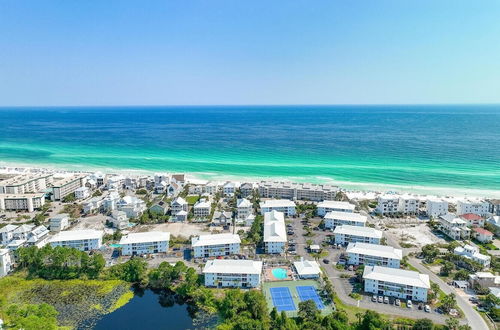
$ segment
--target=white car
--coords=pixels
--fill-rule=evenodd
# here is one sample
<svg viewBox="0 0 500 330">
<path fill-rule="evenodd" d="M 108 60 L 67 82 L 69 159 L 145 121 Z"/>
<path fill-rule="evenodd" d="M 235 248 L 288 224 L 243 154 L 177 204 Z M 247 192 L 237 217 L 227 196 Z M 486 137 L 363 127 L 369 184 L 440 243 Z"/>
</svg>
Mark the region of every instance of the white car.
<svg viewBox="0 0 500 330">
<path fill-rule="evenodd" d="M 413 304 L 412 306 L 412 302 L 413 301 L 409 300 L 407 302 L 407 308 L 412 308 Z"/>
<path fill-rule="evenodd" d="M 430 313 L 431 311 L 430 306 L 429 305 L 425 305 L 424 310 L 425 312 Z"/>
</svg>

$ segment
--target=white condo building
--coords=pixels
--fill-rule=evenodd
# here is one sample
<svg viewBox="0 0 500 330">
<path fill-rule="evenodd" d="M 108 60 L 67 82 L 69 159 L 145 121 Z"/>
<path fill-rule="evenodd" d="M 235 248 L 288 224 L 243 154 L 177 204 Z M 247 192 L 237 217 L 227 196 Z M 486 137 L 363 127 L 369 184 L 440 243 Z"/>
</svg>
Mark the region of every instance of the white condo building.
<svg viewBox="0 0 500 330">
<path fill-rule="evenodd" d="M 263 181 L 258 184 L 259 194 L 262 198 L 277 198 L 295 200 L 309 200 L 314 201 L 333 200 L 338 192 L 339 191 L 338 187 L 325 184 L 295 183 L 284 181 Z"/>
<path fill-rule="evenodd" d="M 483 216 L 487 215 L 489 212 L 489 203 L 485 201 L 481 200 L 463 199 L 457 201 L 456 210 L 458 215 L 462 215 L 464 214 L 471 213 Z"/>
<path fill-rule="evenodd" d="M 0 194 L 9 194 L 13 195 L 43 192 L 52 182 L 52 174 L 36 174 L 26 175 L 22 174 L 2 181 L 0 181 Z"/>
<path fill-rule="evenodd" d="M 81 187 L 75 190 L 75 195 L 76 199 L 84 199 L 90 197 L 90 191 L 88 187 Z"/>
<path fill-rule="evenodd" d="M 366 225 L 367 217 L 357 213 L 331 211 L 326 214 L 324 218 L 325 224 L 325 228 L 332 229 L 336 228 L 338 226 L 345 225 L 358 226 L 363 227 Z"/>
<path fill-rule="evenodd" d="M 382 237 L 382 231 L 369 227 L 363 227 L 347 225 L 342 225 L 336 227 L 334 231 L 335 243 L 337 244 L 346 245 L 352 242 L 361 242 L 373 244 L 379 244 Z"/>
<path fill-rule="evenodd" d="M 253 205 L 248 199 L 244 198 L 237 200 L 237 218 L 241 220 L 244 220 L 248 218 L 248 216 L 253 215 Z"/>
<path fill-rule="evenodd" d="M 224 234 L 205 235 L 201 235 L 197 237 L 192 237 L 192 243 L 193 253 L 195 258 L 203 258 L 219 256 L 225 256 L 240 253 L 240 248 L 241 240 L 238 234 L 222 233 Z"/>
<path fill-rule="evenodd" d="M 438 198 L 428 198 L 426 202 L 426 210 L 427 216 L 436 218 L 440 216 L 448 213 L 448 202 L 445 200 Z"/>
<path fill-rule="evenodd" d="M 430 288 L 430 281 L 428 275 L 413 271 L 377 266 L 365 266 L 363 276 L 365 286 L 364 291 L 378 295 L 390 296 L 408 300 L 427 302 L 427 295 Z"/>
<path fill-rule="evenodd" d="M 210 287 L 227 287 L 250 288 L 254 288 L 260 285 L 262 269 L 262 261 L 244 260 L 222 260 L 216 259 L 214 260 L 209 260 L 205 265 L 203 271 L 205 282 L 205 286 Z"/>
<path fill-rule="evenodd" d="M 62 213 L 64 214 L 59 214 L 54 216 L 50 218 L 49 223 L 49 227 L 50 231 L 55 232 L 59 232 L 64 230 L 69 227 L 69 223 L 70 215 L 66 213 Z"/>
<path fill-rule="evenodd" d="M 268 200 L 260 203 L 261 213 L 263 215 L 268 212 L 275 211 L 281 212 L 285 214 L 287 216 L 292 216 L 296 214 L 296 208 L 295 210 L 296 205 L 293 201 L 289 200 L 281 199 L 283 200 Z"/>
<path fill-rule="evenodd" d="M 68 195 L 73 193 L 79 188 L 84 186 L 84 180 L 87 175 L 85 174 L 77 174 L 65 177 L 53 182 L 52 191 L 52 200 L 56 201 L 61 200 Z"/>
<path fill-rule="evenodd" d="M 276 211 L 272 211 L 264 214 L 264 236 L 263 240 L 265 248 L 265 252 L 269 254 L 279 254 L 284 252 L 286 243 L 287 242 L 286 229 L 284 218 L 284 213 Z"/>
<path fill-rule="evenodd" d="M 122 249 L 122 255 L 130 256 L 137 255 L 149 254 L 158 253 L 166 253 L 169 247 L 170 233 L 166 232 L 152 231 L 154 232 L 150 232 L 130 233 L 122 237 L 119 244 L 121 245 Z"/>
<path fill-rule="evenodd" d="M 0 195 L 0 210 L 19 211 L 25 211 L 32 212 L 36 209 L 41 208 L 45 202 L 45 193 L 35 193 L 13 194 L 8 194 Z"/>
<path fill-rule="evenodd" d="M 347 212 L 352 213 L 355 209 L 355 205 L 352 204 L 348 202 L 338 201 L 324 201 L 317 204 L 317 215 L 320 216 L 324 216 L 329 212 Z"/>
<path fill-rule="evenodd" d="M 316 261 L 312 260 L 304 260 L 302 257 L 301 260 L 293 263 L 298 276 L 302 279 L 304 279 L 319 278 L 319 277 L 321 273 L 321 269 L 319 265 Z"/>
<path fill-rule="evenodd" d="M 378 196 L 378 201 L 376 209 L 377 213 L 385 215 L 390 215 L 398 213 L 407 214 L 416 214 L 419 207 L 419 203 L 416 197 L 406 194 L 402 195 L 388 194 Z"/>
<path fill-rule="evenodd" d="M 346 250 L 346 254 L 348 255 L 348 264 L 357 265 L 380 266 L 392 268 L 400 268 L 400 262 L 402 258 L 402 250 L 389 246 L 374 244 L 356 242 L 354 243 L 349 243 Z"/>
<path fill-rule="evenodd" d="M 52 247 L 56 247 L 58 246 L 75 248 L 81 251 L 88 251 L 100 249 L 102 245 L 103 232 L 95 230 L 75 230 L 71 231 L 62 231 L 53 236 L 49 241 Z"/>
<path fill-rule="evenodd" d="M 471 260 L 477 262 L 486 268 L 489 268 L 491 259 L 491 257 L 480 253 L 478 248 L 467 244 L 463 247 L 459 246 L 454 249 L 454 254 L 462 256 Z"/>
<path fill-rule="evenodd" d="M 205 219 L 209 218 L 211 211 L 211 204 L 208 200 L 204 199 L 200 199 L 200 200 L 196 202 L 193 208 L 193 213 L 195 218 L 198 219 Z"/>
</svg>

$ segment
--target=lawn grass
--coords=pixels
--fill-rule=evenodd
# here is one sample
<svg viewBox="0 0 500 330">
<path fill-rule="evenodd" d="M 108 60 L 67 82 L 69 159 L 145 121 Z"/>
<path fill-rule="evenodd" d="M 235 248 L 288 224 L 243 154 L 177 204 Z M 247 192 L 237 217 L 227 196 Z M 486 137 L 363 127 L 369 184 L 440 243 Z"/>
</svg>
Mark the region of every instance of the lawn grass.
<svg viewBox="0 0 500 330">
<path fill-rule="evenodd" d="M 189 195 L 188 197 L 187 195 L 185 199 L 189 205 L 194 205 L 200 198 L 200 196 L 198 195 Z"/>
</svg>

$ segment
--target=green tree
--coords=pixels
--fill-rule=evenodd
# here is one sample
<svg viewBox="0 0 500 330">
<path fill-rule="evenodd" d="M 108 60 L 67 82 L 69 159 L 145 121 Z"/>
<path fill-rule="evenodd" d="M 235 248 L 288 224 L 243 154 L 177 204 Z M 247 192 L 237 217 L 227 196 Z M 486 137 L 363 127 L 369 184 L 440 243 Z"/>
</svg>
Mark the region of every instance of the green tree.
<svg viewBox="0 0 500 330">
<path fill-rule="evenodd" d="M 454 270 L 455 266 L 452 262 L 448 261 L 445 261 L 441 267 L 440 272 L 440 274 L 444 276 L 448 276 L 451 272 L 452 271 Z"/>
<path fill-rule="evenodd" d="M 54 307 L 44 303 L 37 305 L 25 305 L 27 306 L 12 305 L 6 310 L 10 320 L 8 324 L 7 324 L 9 328 L 32 330 L 54 330 L 58 329 L 56 316 L 58 314 Z"/>
<path fill-rule="evenodd" d="M 459 328 L 459 321 L 457 319 L 451 318 L 449 318 L 445 321 L 446 327 L 449 330 L 455 330 Z"/>
<path fill-rule="evenodd" d="M 425 319 L 420 319 L 416 320 L 412 328 L 412 330 L 430 330 L 434 329 L 434 327 L 433 323 L 430 319 L 424 318 Z"/>
<path fill-rule="evenodd" d="M 441 300 L 441 308 L 447 313 L 452 309 L 456 308 L 456 301 L 455 294 L 453 293 L 451 293 L 447 295 Z"/>
<path fill-rule="evenodd" d="M 320 313 L 317 307 L 315 302 L 312 300 L 307 300 L 299 303 L 298 308 L 299 306 L 298 314 L 299 320 L 300 318 L 303 323 L 307 321 L 312 322 L 316 321 L 319 317 Z"/>
<path fill-rule="evenodd" d="M 422 249 L 422 255 L 424 256 L 424 260 L 429 263 L 432 263 L 439 253 L 439 251 L 437 247 L 435 245 L 431 244 L 426 244 Z"/>
</svg>

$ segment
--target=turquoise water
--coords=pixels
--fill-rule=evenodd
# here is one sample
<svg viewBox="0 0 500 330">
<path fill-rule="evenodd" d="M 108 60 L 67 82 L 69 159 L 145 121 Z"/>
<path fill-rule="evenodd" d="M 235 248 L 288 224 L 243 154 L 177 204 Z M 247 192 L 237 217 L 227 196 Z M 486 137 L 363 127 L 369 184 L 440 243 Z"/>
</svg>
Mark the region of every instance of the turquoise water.
<svg viewBox="0 0 500 330">
<path fill-rule="evenodd" d="M 400 187 L 412 189 L 443 187 L 460 191 L 486 191 L 498 193 L 500 185 L 500 153 L 497 148 L 500 137 L 500 106 L 307 106 L 173 107 L 154 107 L 4 108 L 0 109 L 0 163 L 42 165 L 71 169 L 96 169 L 148 171 L 179 171 L 191 173 L 202 178 L 287 178 L 298 181 L 338 183 L 347 187 L 396 189 Z"/>
<path fill-rule="evenodd" d="M 119 244 L 111 244 L 108 246 L 115 248 L 119 248 L 122 246 Z"/>
<path fill-rule="evenodd" d="M 277 279 L 283 279 L 287 278 L 287 270 L 282 268 L 274 268 L 272 271 L 273 276 Z"/>
</svg>

